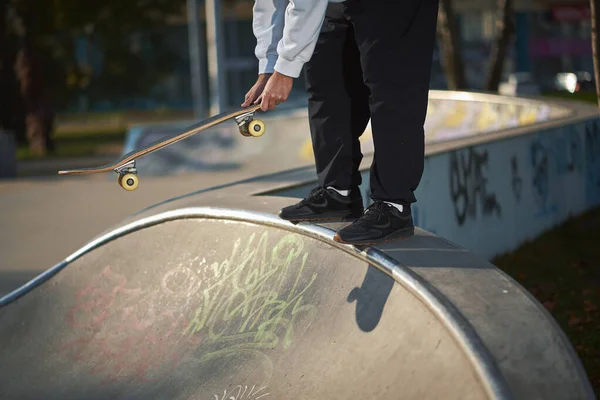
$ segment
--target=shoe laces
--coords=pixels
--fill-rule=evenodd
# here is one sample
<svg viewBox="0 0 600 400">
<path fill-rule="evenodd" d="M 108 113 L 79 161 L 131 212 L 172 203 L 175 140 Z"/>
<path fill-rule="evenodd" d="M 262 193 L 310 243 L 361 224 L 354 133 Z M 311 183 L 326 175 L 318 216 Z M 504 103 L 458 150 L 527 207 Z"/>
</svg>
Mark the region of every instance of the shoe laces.
<svg viewBox="0 0 600 400">
<path fill-rule="evenodd" d="M 310 203 L 316 200 L 319 200 L 323 198 L 327 195 L 327 191 L 326 189 L 321 187 L 317 187 L 317 188 L 312 189 L 308 196 L 302 200 L 300 201 L 299 206 L 304 205 L 308 203 Z"/>
<path fill-rule="evenodd" d="M 362 217 L 355 222 L 360 225 L 375 223 L 379 221 L 381 217 L 387 217 L 386 211 L 392 206 L 382 201 L 378 200 L 371 204 L 364 212 Z"/>
</svg>

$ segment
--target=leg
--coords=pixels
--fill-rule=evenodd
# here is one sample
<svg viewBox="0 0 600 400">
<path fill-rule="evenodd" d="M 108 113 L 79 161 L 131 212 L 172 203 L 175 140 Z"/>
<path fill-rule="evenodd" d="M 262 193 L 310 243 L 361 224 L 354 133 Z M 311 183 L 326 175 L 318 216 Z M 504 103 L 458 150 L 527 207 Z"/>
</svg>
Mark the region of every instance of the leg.
<svg viewBox="0 0 600 400">
<path fill-rule="evenodd" d="M 401 239 L 412 235 L 414 231 L 410 204 L 416 201 L 414 193 L 420 181 L 424 166 L 424 125 L 427 109 L 430 75 L 437 20 L 438 0 L 372 0 L 368 1 L 347 0 L 344 6 L 355 27 L 355 36 L 359 49 L 365 82 L 371 93 L 370 104 L 371 122 L 375 151 L 371 172 L 371 196 L 375 202 L 359 220 L 338 232 L 334 239 L 342 243 L 361 244 L 372 244 L 394 239 Z"/>
<path fill-rule="evenodd" d="M 362 159 L 359 138 L 364 131 L 369 119 L 368 90 L 363 81 L 359 54 L 354 37 L 353 27 L 343 13 L 343 7 L 339 4 L 330 4 L 312 59 L 305 66 L 305 72 L 309 104 L 309 121 L 315 161 L 320 186 L 312 191 L 309 196 L 297 204 L 283 208 L 279 214 L 281 218 L 293 221 L 312 221 L 355 218 L 361 215 L 363 210 L 362 196 L 358 190 L 361 180 L 358 168 Z M 342 195 L 334 190 L 328 189 L 329 185 L 339 190 L 349 190 L 350 194 Z"/>
<path fill-rule="evenodd" d="M 368 89 L 363 83 L 359 52 L 354 37 L 354 29 L 345 16 L 342 4 L 330 4 L 312 59 L 305 66 L 305 73 L 308 96 L 309 122 L 319 184 L 323 187 L 331 186 L 344 190 L 356 188 L 362 183 L 358 169 L 362 159 L 359 138 L 364 131 L 369 120 Z"/>
<path fill-rule="evenodd" d="M 374 199 L 384 200 L 408 205 L 416 201 L 414 193 L 422 176 L 424 164 L 424 125 L 428 101 L 428 95 L 437 20 L 438 0 L 406 0 L 400 1 L 372 0 L 368 1 L 348 0 L 346 7 L 355 27 L 356 40 L 359 46 L 365 82 L 372 93 L 370 106 L 375 155 L 371 171 L 371 194 Z"/>
</svg>

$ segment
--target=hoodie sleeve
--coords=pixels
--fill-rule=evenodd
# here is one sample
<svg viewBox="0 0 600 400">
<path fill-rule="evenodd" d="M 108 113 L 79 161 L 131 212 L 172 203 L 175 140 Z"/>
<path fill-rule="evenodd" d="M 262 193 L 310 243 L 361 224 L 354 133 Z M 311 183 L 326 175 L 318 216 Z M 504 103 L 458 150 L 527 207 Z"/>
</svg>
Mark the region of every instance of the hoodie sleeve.
<svg viewBox="0 0 600 400">
<path fill-rule="evenodd" d="M 273 73 L 278 57 L 277 50 L 277 46 L 283 36 L 286 8 L 290 0 L 255 0 L 253 11 L 253 31 L 257 41 L 255 49 L 255 54 L 259 62 L 259 74 L 266 73 Z"/>
<path fill-rule="evenodd" d="M 297 78 L 306 62 L 310 60 L 314 50 L 325 15 L 329 0 L 255 0 L 253 29 L 257 39 L 256 54 L 259 61 L 259 73 L 271 73 L 275 71 L 285 75 Z"/>
</svg>

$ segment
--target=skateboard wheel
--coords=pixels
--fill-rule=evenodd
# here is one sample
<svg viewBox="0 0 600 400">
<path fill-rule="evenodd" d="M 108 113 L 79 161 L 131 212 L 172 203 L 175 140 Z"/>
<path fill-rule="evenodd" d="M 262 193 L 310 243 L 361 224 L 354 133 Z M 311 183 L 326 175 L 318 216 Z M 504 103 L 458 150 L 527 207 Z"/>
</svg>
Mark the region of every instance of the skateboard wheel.
<svg viewBox="0 0 600 400">
<path fill-rule="evenodd" d="M 120 175 L 118 179 L 118 180 L 121 187 L 128 191 L 132 191 L 136 189 L 137 188 L 139 184 L 139 180 L 136 174 L 130 173 L 126 173 L 128 174 Z"/>
<path fill-rule="evenodd" d="M 240 134 L 246 137 L 250 137 L 251 136 L 248 131 L 248 127 L 246 126 L 241 126 L 239 129 Z"/>
<path fill-rule="evenodd" d="M 248 125 L 248 131 L 251 136 L 258 137 L 262 136 L 265 133 L 266 129 L 264 122 L 260 120 L 252 120 Z"/>
</svg>

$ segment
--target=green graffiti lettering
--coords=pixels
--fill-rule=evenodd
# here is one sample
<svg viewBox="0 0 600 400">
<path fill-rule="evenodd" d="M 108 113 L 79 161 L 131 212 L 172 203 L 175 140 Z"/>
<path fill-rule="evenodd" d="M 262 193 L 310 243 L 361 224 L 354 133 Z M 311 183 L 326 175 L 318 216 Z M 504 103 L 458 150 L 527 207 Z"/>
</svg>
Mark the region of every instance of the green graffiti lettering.
<svg viewBox="0 0 600 400">
<path fill-rule="evenodd" d="M 293 341 L 294 327 L 301 323 L 305 326 L 311 323 L 317 307 L 305 303 L 307 291 L 311 288 L 317 277 L 317 273 L 305 274 L 308 253 L 303 251 L 304 244 L 301 237 L 291 234 L 284 236 L 269 251 L 268 232 L 259 235 L 252 234 L 243 247 L 241 238 L 235 241 L 230 256 L 221 262 L 214 262 L 207 269 L 201 290 L 202 298 L 186 331 L 190 334 L 199 334 L 209 341 L 204 343 L 212 350 L 202 355 L 201 360 L 205 361 L 221 356 L 227 356 L 244 352 L 251 353 L 260 349 L 272 349 L 280 345 L 284 350 L 289 348 Z"/>
</svg>

